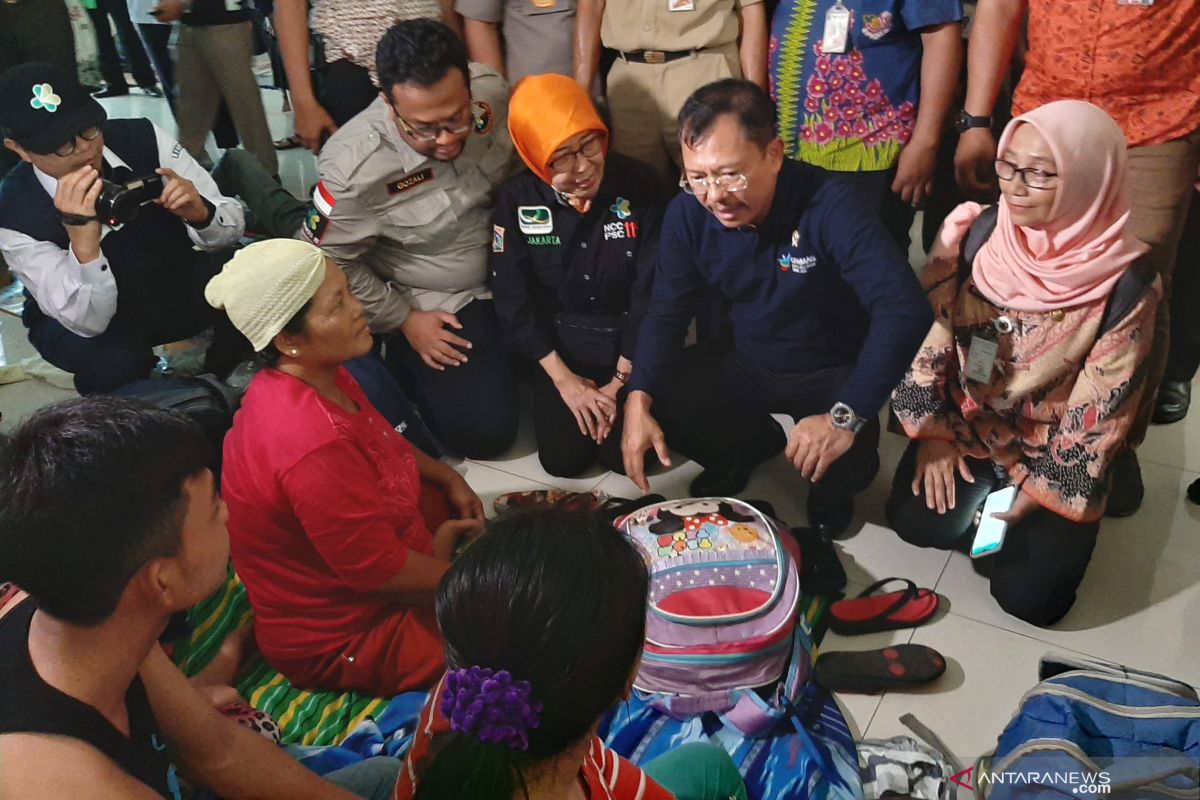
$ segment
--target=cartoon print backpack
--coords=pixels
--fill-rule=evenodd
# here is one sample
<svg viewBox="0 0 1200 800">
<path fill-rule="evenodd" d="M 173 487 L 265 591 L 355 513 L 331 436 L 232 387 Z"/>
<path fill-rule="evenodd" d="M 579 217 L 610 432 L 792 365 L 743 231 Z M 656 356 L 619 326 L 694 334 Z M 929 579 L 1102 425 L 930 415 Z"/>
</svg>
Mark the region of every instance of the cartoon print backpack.
<svg viewBox="0 0 1200 800">
<path fill-rule="evenodd" d="M 650 570 L 650 594 L 643 659 L 633 685 L 657 708 L 677 719 L 712 711 L 747 736 L 760 736 L 770 731 L 800 695 L 810 673 L 812 643 L 808 632 L 796 622 L 800 593 L 798 564 L 799 548 L 779 524 L 745 502 L 720 497 L 660 502 L 643 508 L 614 523 L 642 550 Z"/>
</svg>

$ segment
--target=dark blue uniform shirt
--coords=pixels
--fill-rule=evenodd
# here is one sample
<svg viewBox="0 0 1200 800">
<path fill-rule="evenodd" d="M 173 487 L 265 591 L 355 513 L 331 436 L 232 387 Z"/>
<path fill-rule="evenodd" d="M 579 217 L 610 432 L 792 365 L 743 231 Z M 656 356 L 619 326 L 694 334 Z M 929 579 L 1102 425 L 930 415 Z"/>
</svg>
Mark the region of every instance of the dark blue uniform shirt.
<svg viewBox="0 0 1200 800">
<path fill-rule="evenodd" d="M 836 396 L 866 419 L 877 414 L 911 363 L 933 320 L 930 306 L 907 260 L 852 185 L 836 178 L 824 178 L 812 167 L 785 160 L 768 217 L 757 229 L 726 229 L 692 196 L 683 193 L 670 204 L 665 217 L 651 300 L 641 329 L 630 388 L 654 394 L 682 346 L 689 320 L 699 311 L 705 286 L 715 287 L 729 304 L 736 349 L 742 358 L 761 369 L 785 373 L 808 373 L 836 366 L 854 365 Z"/>
</svg>

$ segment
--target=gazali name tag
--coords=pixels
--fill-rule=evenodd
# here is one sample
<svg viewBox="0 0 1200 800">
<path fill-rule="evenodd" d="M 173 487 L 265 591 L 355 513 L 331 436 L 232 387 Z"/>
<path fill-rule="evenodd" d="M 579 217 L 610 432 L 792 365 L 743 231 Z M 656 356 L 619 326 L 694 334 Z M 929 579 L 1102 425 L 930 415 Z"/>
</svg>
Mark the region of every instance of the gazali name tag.
<svg viewBox="0 0 1200 800">
<path fill-rule="evenodd" d="M 429 180 L 432 178 L 432 168 L 426 168 L 387 184 L 387 190 L 390 195 L 395 195 L 413 188 L 420 184 Z"/>
</svg>

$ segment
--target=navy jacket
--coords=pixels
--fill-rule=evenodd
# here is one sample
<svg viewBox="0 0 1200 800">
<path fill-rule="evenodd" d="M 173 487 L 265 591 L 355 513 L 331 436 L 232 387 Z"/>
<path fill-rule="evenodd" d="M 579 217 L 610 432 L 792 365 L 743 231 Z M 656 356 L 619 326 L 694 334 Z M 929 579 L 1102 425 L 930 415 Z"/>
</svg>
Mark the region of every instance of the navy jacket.
<svg viewBox="0 0 1200 800">
<path fill-rule="evenodd" d="M 725 228 L 693 196 L 681 194 L 668 206 L 651 300 L 640 333 L 630 388 L 654 394 L 682 346 L 689 320 L 697 313 L 706 286 L 714 287 L 728 303 L 734 330 L 734 345 L 740 356 L 757 367 L 775 372 L 806 373 L 846 364 L 855 367 L 836 396 L 865 418 L 875 417 L 909 366 L 933 321 L 931 308 L 907 260 L 852 184 L 793 161 L 784 161 L 768 219 L 755 230 Z"/>
</svg>

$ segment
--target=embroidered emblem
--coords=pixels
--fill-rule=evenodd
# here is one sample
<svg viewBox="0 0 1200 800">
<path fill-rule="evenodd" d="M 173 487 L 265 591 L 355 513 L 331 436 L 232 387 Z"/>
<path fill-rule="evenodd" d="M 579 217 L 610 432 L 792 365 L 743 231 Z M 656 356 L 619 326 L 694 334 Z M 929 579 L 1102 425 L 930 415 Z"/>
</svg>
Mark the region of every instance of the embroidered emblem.
<svg viewBox="0 0 1200 800">
<path fill-rule="evenodd" d="M 62 101 L 60 96 L 55 93 L 51 84 L 47 83 L 32 86 L 33 97 L 30 101 L 30 106 L 36 110 L 45 110 L 50 113 L 56 112 Z"/>
<path fill-rule="evenodd" d="M 630 201 L 621 197 L 617 197 L 615 203 L 609 209 L 621 220 L 628 219 L 632 214 L 630 206 Z"/>
<path fill-rule="evenodd" d="M 302 230 L 303 234 L 314 244 L 319 245 L 324 232 L 328 224 L 328 218 L 320 213 L 319 209 L 315 208 L 311 208 L 305 218 Z"/>
<path fill-rule="evenodd" d="M 603 235 L 605 241 L 617 239 L 636 239 L 638 234 L 638 222 L 627 221 L 625 222 L 615 222 L 605 223 L 603 227 Z"/>
<path fill-rule="evenodd" d="M 553 232 L 553 222 L 551 212 L 548 206 L 518 206 L 518 219 L 520 231 L 525 234 L 547 234 Z"/>
<path fill-rule="evenodd" d="M 556 235 L 535 235 L 526 237 L 527 244 L 531 246 L 561 246 L 562 243 L 560 237 Z"/>
<path fill-rule="evenodd" d="M 863 35 L 873 40 L 880 40 L 892 30 L 893 24 L 893 18 L 891 12 L 885 11 L 878 15 L 868 14 L 864 14 L 864 24 L 862 30 Z"/>
<path fill-rule="evenodd" d="M 807 274 L 817 263 L 817 258 L 815 255 L 803 256 L 799 256 L 789 253 L 784 253 L 778 257 L 778 262 L 781 272 L 790 272 L 802 275 Z"/>
<path fill-rule="evenodd" d="M 427 168 L 420 171 L 391 182 L 387 184 L 387 190 L 389 195 L 397 195 L 433 178 L 432 168 Z"/>
<path fill-rule="evenodd" d="M 501 254 L 505 252 L 505 227 L 493 224 L 492 251 L 494 253 Z"/>
<path fill-rule="evenodd" d="M 481 135 L 489 133 L 493 127 L 494 119 L 494 114 L 489 104 L 478 100 L 475 105 L 474 128 L 475 133 Z"/>
</svg>

